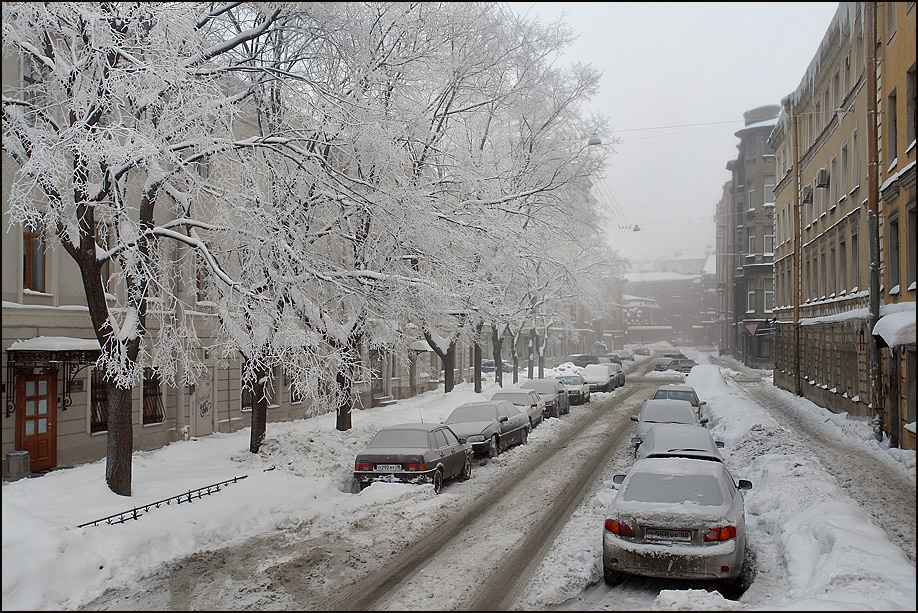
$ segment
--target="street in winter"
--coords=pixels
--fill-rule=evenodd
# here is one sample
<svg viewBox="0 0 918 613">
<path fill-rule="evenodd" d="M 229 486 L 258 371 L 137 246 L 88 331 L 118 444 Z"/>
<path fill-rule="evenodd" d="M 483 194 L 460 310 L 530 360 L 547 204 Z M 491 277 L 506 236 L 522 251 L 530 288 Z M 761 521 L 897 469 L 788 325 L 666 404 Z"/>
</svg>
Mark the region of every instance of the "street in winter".
<svg viewBox="0 0 918 613">
<path fill-rule="evenodd" d="M 2 326 L 0 336 L 2 503 L 2 609 L 7 610 L 916 610 L 916 486 L 918 233 L 915 2 L 675 3 L 601 2 L 2 2 Z"/>
<path fill-rule="evenodd" d="M 728 601 L 712 585 L 634 577 L 611 589 L 602 582 L 601 539 L 605 509 L 616 493 L 610 478 L 634 462 L 627 437 L 587 487 L 559 507 L 555 504 L 602 435 L 589 425 L 603 421 L 602 430 L 631 425 L 630 412 L 659 384 L 683 379 L 673 373 L 644 372 L 652 361 L 646 357 L 628 370 L 626 387 L 599 394 L 564 417 L 548 419 L 532 431 L 528 442 L 475 465 L 469 481 L 447 483 L 439 496 L 430 485 L 376 483 L 360 492 L 354 491 L 352 458 L 380 427 L 405 422 L 440 422 L 456 405 L 480 398 L 465 383 L 448 395 L 436 390 L 390 406 L 357 411 L 353 433 L 336 432 L 328 415 L 273 426 L 259 455 L 247 454 L 247 431 L 178 442 L 160 450 L 135 454 L 134 473 L 140 489 L 129 503 L 104 489 L 104 461 L 3 485 L 4 609 L 261 610 L 349 609 L 353 602 L 372 610 L 446 610 L 470 608 L 495 574 L 514 579 L 500 595 L 498 610 L 650 610 L 913 610 L 915 605 L 915 454 L 878 443 L 868 423 L 834 414 L 772 387 L 768 371 L 752 371 L 699 350 L 694 358 L 701 363 L 684 379 L 707 401 L 714 437 L 725 442 L 724 455 L 735 477 L 752 480 L 753 490 L 744 492 L 753 578 L 740 600 Z M 122 523 L 76 526 L 240 476 L 216 492 L 185 502 L 147 508 Z M 504 562 L 531 539 L 541 542 L 537 557 L 507 570 Z M 548 466 L 533 466 L 531 460 L 547 453 L 562 438 L 569 447 Z M 447 529 L 454 535 L 434 549 L 425 545 Z M 50 574 L 67 580 L 52 588 L 43 578 Z M 560 518 L 546 517 L 553 508 L 566 509 Z"/>
</svg>

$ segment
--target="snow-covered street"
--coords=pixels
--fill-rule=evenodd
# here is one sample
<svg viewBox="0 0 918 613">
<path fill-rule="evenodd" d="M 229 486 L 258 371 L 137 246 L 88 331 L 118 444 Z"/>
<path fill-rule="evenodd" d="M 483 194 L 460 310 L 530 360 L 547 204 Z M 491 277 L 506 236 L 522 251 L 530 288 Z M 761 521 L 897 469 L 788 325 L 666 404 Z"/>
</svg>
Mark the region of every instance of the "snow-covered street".
<svg viewBox="0 0 918 613">
<path fill-rule="evenodd" d="M 248 429 L 182 442 L 134 456 L 135 495 L 127 500 L 105 488 L 103 461 L 3 485 L 3 609 L 314 609 L 384 567 L 428 530 L 462 516 L 493 486 L 575 425 L 597 403 L 625 398 L 630 387 L 645 384 L 634 381 L 610 394 L 597 394 L 589 405 L 573 408 L 571 415 L 546 421 L 531 433 L 530 442 L 474 467 L 472 480 L 448 484 L 438 497 L 430 486 L 378 483 L 355 495 L 351 482 L 353 458 L 379 427 L 405 421 L 440 421 L 457 405 L 479 397 L 466 382 L 448 395 L 437 390 L 390 406 L 357 411 L 351 432 L 335 431 L 333 414 L 271 425 L 261 454 L 247 453 Z M 807 440 L 789 432 L 731 378 L 737 371 L 712 364 L 711 356 L 698 352 L 699 364 L 686 379 L 709 404 L 715 437 L 725 442 L 725 456 L 736 477 L 750 479 L 755 487 L 745 494 L 749 542 L 756 572 L 752 585 L 738 603 L 700 586 L 631 578 L 610 589 L 601 580 L 600 538 L 605 507 L 615 494 L 610 477 L 630 465 L 629 445 L 625 444 L 566 522 L 512 609 L 704 609 L 818 610 L 829 609 L 915 610 L 916 599 L 914 550 L 915 521 L 895 535 L 877 526 L 914 513 L 913 508 L 880 510 L 854 498 L 807 447 Z M 377 608 L 411 610 L 464 608 L 494 552 L 511 552 L 526 522 L 494 522 L 484 540 L 457 543 L 425 571 L 441 578 L 442 589 L 429 589 L 437 580 L 388 595 Z M 884 466 L 915 492 L 915 454 L 878 444 L 868 423 L 832 414 L 804 400 L 790 396 L 783 407 L 814 424 L 822 436 Z M 162 505 L 122 524 L 77 528 L 79 524 L 245 474 L 246 478 L 190 503 Z M 507 518 L 538 514 L 542 499 L 537 495 L 514 498 Z M 768 387 L 770 372 L 750 371 Z M 497 389 L 486 383 L 484 396 Z"/>
</svg>

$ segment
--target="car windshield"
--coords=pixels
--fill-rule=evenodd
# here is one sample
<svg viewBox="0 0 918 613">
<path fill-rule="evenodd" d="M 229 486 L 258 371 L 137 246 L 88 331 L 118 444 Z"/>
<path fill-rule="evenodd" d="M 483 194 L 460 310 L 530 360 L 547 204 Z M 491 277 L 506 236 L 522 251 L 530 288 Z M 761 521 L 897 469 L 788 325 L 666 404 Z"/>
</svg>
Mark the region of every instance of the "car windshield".
<svg viewBox="0 0 918 613">
<path fill-rule="evenodd" d="M 691 392 L 675 390 L 659 390 L 654 394 L 653 399 L 672 399 L 688 401 L 694 405 L 696 404 L 694 396 Z"/>
<path fill-rule="evenodd" d="M 492 398 L 493 401 L 502 400 L 510 402 L 519 405 L 525 405 L 529 403 L 529 397 L 527 393 L 523 392 L 497 392 Z"/>
<path fill-rule="evenodd" d="M 657 423 L 693 423 L 694 414 L 692 410 L 691 406 L 648 406 L 642 412 L 641 420 L 644 422 Z"/>
<path fill-rule="evenodd" d="M 600 364 L 590 365 L 584 368 L 582 372 L 584 374 L 596 376 L 606 376 L 609 374 L 608 367 Z"/>
<path fill-rule="evenodd" d="M 426 430 L 400 429 L 380 430 L 367 446 L 373 448 L 390 448 L 397 447 L 426 449 L 429 445 L 428 440 L 428 433 Z"/>
<path fill-rule="evenodd" d="M 558 380 L 565 384 L 570 385 L 578 385 L 581 383 L 581 379 L 579 377 L 571 376 L 563 376 L 558 378 Z"/>
<path fill-rule="evenodd" d="M 704 506 L 718 506 L 723 504 L 724 500 L 720 483 L 716 477 L 708 475 L 677 475 L 639 472 L 632 475 L 627 484 L 621 493 L 622 500 L 628 501 L 650 503 L 673 503 L 677 504 L 692 503 Z"/>
<path fill-rule="evenodd" d="M 489 421 L 496 419 L 496 405 L 474 405 L 460 406 L 453 410 L 446 421 L 447 424 L 468 422 Z"/>
</svg>

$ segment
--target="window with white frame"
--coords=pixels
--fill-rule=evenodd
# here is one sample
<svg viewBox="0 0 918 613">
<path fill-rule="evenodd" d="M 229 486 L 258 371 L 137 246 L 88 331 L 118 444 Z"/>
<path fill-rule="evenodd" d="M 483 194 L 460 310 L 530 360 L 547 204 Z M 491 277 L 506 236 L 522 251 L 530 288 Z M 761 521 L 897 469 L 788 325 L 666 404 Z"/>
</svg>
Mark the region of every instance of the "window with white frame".
<svg viewBox="0 0 918 613">
<path fill-rule="evenodd" d="M 766 226 L 763 231 L 764 231 L 763 240 L 764 238 L 763 252 L 767 254 L 774 254 L 774 226 Z"/>
<path fill-rule="evenodd" d="M 839 293 L 845 293 L 848 278 L 847 263 L 847 244 L 843 239 L 839 245 L 839 249 L 838 280 L 837 287 L 839 287 Z"/>
<path fill-rule="evenodd" d="M 885 123 L 885 134 L 887 142 L 887 154 L 889 157 L 889 165 L 891 169 L 893 163 L 897 158 L 898 153 L 897 138 L 897 93 L 894 89 L 888 97 L 887 104 L 887 115 Z"/>
<path fill-rule="evenodd" d="M 906 212 L 906 256 L 906 288 L 910 290 L 915 289 L 918 263 L 916 260 L 918 253 L 916 242 L 918 242 L 918 212 L 918 208 L 913 202 Z"/>
<path fill-rule="evenodd" d="M 830 163 L 829 186 L 829 199 L 828 204 L 830 208 L 834 208 L 837 204 L 838 200 L 837 187 L 837 158 L 833 156 Z"/>
<path fill-rule="evenodd" d="M 755 190 L 754 181 L 750 180 L 747 185 L 748 187 L 748 197 L 746 205 L 747 206 L 747 210 L 751 210 L 755 208 L 755 204 L 754 191 Z"/>
<path fill-rule="evenodd" d="M 774 279 L 771 277 L 766 277 L 762 279 L 764 284 L 763 293 L 763 298 L 764 302 L 763 305 L 764 311 L 769 312 L 773 311 L 774 305 Z"/>
<path fill-rule="evenodd" d="M 755 244 L 755 229 L 750 227 L 747 231 L 747 255 L 751 255 L 756 253 Z"/>
<path fill-rule="evenodd" d="M 755 284 L 755 280 L 749 280 L 747 283 L 747 312 L 755 312 L 755 299 L 756 293 Z"/>
<path fill-rule="evenodd" d="M 838 178 L 838 185 L 839 199 L 844 199 L 848 192 L 849 155 L 847 142 L 843 144 L 841 151 L 841 160 Z"/>
<path fill-rule="evenodd" d="M 843 97 L 847 96 L 847 94 L 851 88 L 851 71 L 850 52 L 847 53 L 844 59 L 844 88 Z"/>
<path fill-rule="evenodd" d="M 774 203 L 774 197 L 775 177 L 771 175 L 764 176 L 763 197 L 763 203 Z"/>
<path fill-rule="evenodd" d="M 23 232 L 23 288 L 39 292 L 45 292 L 45 241 L 43 232 L 30 226 L 25 226 Z"/>
<path fill-rule="evenodd" d="M 851 174 L 852 180 L 851 190 L 859 187 L 861 178 L 860 175 L 860 154 L 858 144 L 858 133 L 855 129 L 852 134 L 852 149 L 851 153 L 852 157 Z"/>
<path fill-rule="evenodd" d="M 888 282 L 887 291 L 891 294 L 900 292 L 900 252 L 899 229 L 899 217 L 896 215 L 889 217 L 887 225 L 887 266 Z"/>
<path fill-rule="evenodd" d="M 858 288 L 860 287 L 859 276 L 860 269 L 859 262 L 859 253 L 858 236 L 856 233 L 852 233 L 851 238 L 851 255 L 850 259 L 851 281 L 851 289 Z"/>
</svg>

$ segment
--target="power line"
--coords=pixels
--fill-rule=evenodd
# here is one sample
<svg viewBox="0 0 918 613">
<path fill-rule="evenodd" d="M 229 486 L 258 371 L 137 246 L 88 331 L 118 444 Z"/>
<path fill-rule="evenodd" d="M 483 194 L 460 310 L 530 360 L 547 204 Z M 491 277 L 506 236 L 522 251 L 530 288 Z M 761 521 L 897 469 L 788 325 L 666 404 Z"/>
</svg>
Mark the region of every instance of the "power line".
<svg viewBox="0 0 918 613">
<path fill-rule="evenodd" d="M 613 130 L 614 133 L 631 132 L 639 131 L 656 130 L 679 128 L 688 127 L 703 126 L 723 124 L 744 123 L 744 120 L 732 120 L 728 121 L 712 122 L 702 123 L 682 124 L 667 126 L 648 127 L 619 130 Z"/>
</svg>

